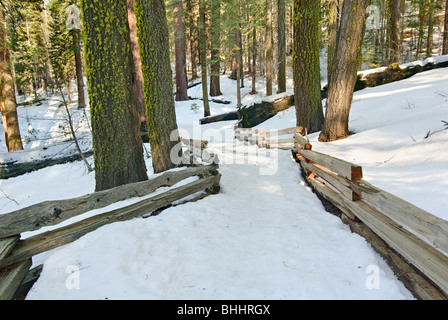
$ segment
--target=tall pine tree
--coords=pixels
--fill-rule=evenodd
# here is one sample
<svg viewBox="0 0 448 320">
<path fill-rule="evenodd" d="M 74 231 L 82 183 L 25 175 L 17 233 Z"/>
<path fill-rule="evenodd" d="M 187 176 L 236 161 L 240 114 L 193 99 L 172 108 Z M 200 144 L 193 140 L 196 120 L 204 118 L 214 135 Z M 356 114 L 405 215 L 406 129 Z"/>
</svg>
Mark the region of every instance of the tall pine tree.
<svg viewBox="0 0 448 320">
<path fill-rule="evenodd" d="M 142 141 L 140 135 L 140 131 L 135 70 L 131 49 L 126 5 L 126 1 L 105 0 L 101 1 L 91 0 L 82 0 L 84 42 L 91 115 L 95 168 L 96 190 L 102 190 L 129 183 L 147 180 L 146 168 L 144 163 Z"/>
</svg>

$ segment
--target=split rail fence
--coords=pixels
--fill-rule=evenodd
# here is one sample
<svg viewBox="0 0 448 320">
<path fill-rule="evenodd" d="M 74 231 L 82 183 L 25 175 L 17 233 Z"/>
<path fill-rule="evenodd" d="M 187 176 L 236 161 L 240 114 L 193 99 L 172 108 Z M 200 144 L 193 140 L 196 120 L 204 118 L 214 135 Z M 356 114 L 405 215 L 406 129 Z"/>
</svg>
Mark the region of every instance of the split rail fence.
<svg viewBox="0 0 448 320">
<path fill-rule="evenodd" d="M 247 141 L 258 146 L 262 148 L 272 149 L 276 148 L 278 149 L 291 150 L 294 145 L 294 138 L 289 138 L 279 139 L 279 137 L 287 135 L 292 135 L 297 131 L 297 127 L 292 127 L 284 129 L 268 131 L 264 129 L 257 129 L 235 128 L 235 138 L 240 141 Z"/>
<path fill-rule="evenodd" d="M 55 201 L 46 201 L 12 212 L 0 215 L 0 300 L 9 300 L 25 295 L 37 279 L 42 266 L 38 266 L 30 270 L 33 256 L 72 242 L 86 234 L 108 224 L 153 214 L 179 200 L 192 201 L 202 198 L 207 195 L 219 193 L 220 175 L 218 161 L 209 154 L 208 160 L 209 164 L 197 164 L 177 170 L 173 170 L 157 175 L 149 180 L 117 187 L 112 189 L 98 192 L 71 199 Z M 111 204 L 135 197 L 144 197 L 136 203 L 117 209 L 109 211 L 54 229 L 41 232 L 27 238 L 21 239 L 21 233 L 38 230 L 42 228 L 55 226 L 70 219 L 95 209 L 103 208 Z M 189 151 L 193 154 L 208 154 L 203 150 L 204 144 L 191 141 L 188 145 Z M 146 197 L 161 187 L 173 187 L 166 191 L 150 197 Z M 174 185 L 187 179 L 179 188 Z"/>
<path fill-rule="evenodd" d="M 312 146 L 306 138 L 297 131 L 294 135 L 295 142 L 292 150 L 297 162 L 301 164 L 308 182 L 318 194 L 342 211 L 342 220 L 351 226 L 354 231 L 366 236 L 370 242 L 381 254 L 385 256 L 399 278 L 417 298 L 433 300 L 438 299 L 446 300 L 448 292 L 448 221 L 441 219 L 436 216 L 417 207 L 408 202 L 374 186 L 363 180 L 363 172 L 361 166 L 312 150 Z"/>
<path fill-rule="evenodd" d="M 302 135 L 303 129 L 295 127 L 269 132 L 262 129 L 246 129 L 235 127 L 235 138 L 241 141 L 247 141 L 260 147 L 292 150 L 294 157 L 301 166 L 308 182 L 319 195 L 341 211 L 341 218 L 354 231 L 365 237 L 378 252 L 386 259 L 405 286 L 419 299 L 431 300 L 440 299 L 444 300 L 448 299 L 448 221 L 439 218 L 428 212 L 417 207 L 406 201 L 372 185 L 363 179 L 363 171 L 361 166 L 312 150 L 312 146 L 307 138 Z M 278 136 L 293 135 L 291 139 L 278 139 Z"/>
</svg>

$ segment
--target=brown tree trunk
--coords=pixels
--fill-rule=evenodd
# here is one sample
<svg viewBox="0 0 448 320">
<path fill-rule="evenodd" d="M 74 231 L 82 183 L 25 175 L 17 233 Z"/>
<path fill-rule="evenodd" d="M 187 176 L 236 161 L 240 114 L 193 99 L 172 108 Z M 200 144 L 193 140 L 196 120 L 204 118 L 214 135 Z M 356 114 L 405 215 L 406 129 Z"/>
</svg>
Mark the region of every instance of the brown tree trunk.
<svg viewBox="0 0 448 320">
<path fill-rule="evenodd" d="M 265 56 L 266 64 L 266 95 L 269 96 L 273 94 L 273 69 L 274 71 L 273 64 L 273 58 L 274 60 L 273 53 L 273 0 L 267 0 L 267 7 L 266 30 L 266 52 Z"/>
<path fill-rule="evenodd" d="M 221 36 L 220 32 L 221 24 L 220 12 L 221 8 L 221 0 L 211 0 L 211 48 L 212 46 L 211 55 L 211 64 L 210 87 L 210 96 L 218 96 L 222 95 L 220 87 L 220 66 L 221 60 L 220 58 Z"/>
<path fill-rule="evenodd" d="M 6 24 L 5 23 L 4 13 L 3 9 L 0 13 L 0 70 L 1 74 L 0 83 L 0 109 L 2 116 L 2 120 L 5 136 L 5 140 L 8 152 L 23 150 L 23 146 L 20 133 L 15 94 L 14 82 L 12 72 L 12 65 L 11 65 L 9 48 L 7 46 Z"/>
<path fill-rule="evenodd" d="M 296 110 L 296 125 L 307 129 L 309 133 L 321 131 L 324 119 L 321 96 L 320 72 L 319 45 L 320 35 L 319 28 L 320 2 L 313 0 L 294 0 L 294 46 L 293 51 L 294 91 L 294 98 Z"/>
<path fill-rule="evenodd" d="M 250 93 L 251 94 L 257 94 L 256 85 L 256 67 L 257 51 L 256 34 L 256 30 L 255 19 L 253 22 L 252 41 L 252 89 Z"/>
<path fill-rule="evenodd" d="M 176 91 L 176 101 L 184 101 L 189 100 L 188 93 L 187 77 L 186 60 L 186 50 L 185 27 L 183 21 L 183 5 L 182 0 L 175 0 L 173 4 L 174 35 L 175 51 Z"/>
<path fill-rule="evenodd" d="M 135 0 L 135 10 L 136 14 L 144 81 L 145 102 L 147 110 L 149 138 L 150 143 L 153 168 L 154 173 L 158 173 L 175 167 L 177 164 L 172 157 L 171 153 L 179 142 L 178 128 L 176 122 L 175 103 L 173 93 L 172 73 L 170 64 L 169 35 L 165 4 L 164 0 Z"/>
<path fill-rule="evenodd" d="M 445 17 L 444 24 L 443 41 L 443 45 L 442 54 L 444 55 L 448 54 L 448 0 L 446 0 L 445 9 Z"/>
<path fill-rule="evenodd" d="M 192 80 L 198 78 L 197 71 L 197 55 L 198 43 L 197 45 L 198 37 L 198 30 L 195 17 L 194 10 L 194 5 L 193 0 L 186 0 L 186 5 L 189 24 L 189 28 L 190 60 L 191 66 Z"/>
<path fill-rule="evenodd" d="M 86 106 L 84 90 L 83 69 L 82 70 L 81 50 L 79 40 L 79 30 L 72 30 L 73 44 L 75 59 L 76 78 L 77 82 L 78 100 L 78 108 L 81 109 L 85 108 Z"/>
<path fill-rule="evenodd" d="M 331 81 L 329 85 L 325 118 L 324 125 L 319 137 L 319 141 L 332 141 L 344 138 L 349 135 L 348 124 L 349 116 L 355 83 L 359 60 L 359 56 L 362 46 L 363 34 L 365 22 L 366 10 L 371 0 L 354 0 L 352 1 L 344 1 L 338 35 L 337 46 L 331 72 Z"/>
<path fill-rule="evenodd" d="M 140 136 L 140 129 L 135 70 L 130 41 L 126 2 L 111 0 L 82 0 L 81 5 L 83 9 L 83 27 L 86 65 L 91 114 L 96 186 L 97 191 L 107 189 L 121 185 L 146 180 L 147 176 L 143 153 L 142 140 Z"/>
<path fill-rule="evenodd" d="M 134 61 L 136 78 L 136 82 L 138 95 L 138 109 L 140 113 L 140 121 L 142 126 L 146 126 L 146 114 L 145 99 L 143 89 L 143 85 L 144 81 L 142 71 L 138 40 L 137 33 L 137 24 L 134 9 L 134 0 L 127 0 L 127 8 L 128 22 L 130 30 L 130 40 L 132 53 Z"/>
<path fill-rule="evenodd" d="M 398 0 L 388 0 L 388 26 L 389 48 L 389 63 L 401 63 L 400 37 L 400 13 L 399 4 L 400 4 Z"/>
<path fill-rule="evenodd" d="M 286 92 L 286 0 L 278 0 L 278 60 L 278 93 Z"/>
<path fill-rule="evenodd" d="M 205 0 L 199 0 L 199 32 L 200 54 L 201 71 L 202 81 L 202 90 L 204 109 L 204 117 L 210 116 L 210 109 L 208 96 L 207 79 L 207 73 L 206 50 L 206 32 L 205 9 Z"/>
</svg>

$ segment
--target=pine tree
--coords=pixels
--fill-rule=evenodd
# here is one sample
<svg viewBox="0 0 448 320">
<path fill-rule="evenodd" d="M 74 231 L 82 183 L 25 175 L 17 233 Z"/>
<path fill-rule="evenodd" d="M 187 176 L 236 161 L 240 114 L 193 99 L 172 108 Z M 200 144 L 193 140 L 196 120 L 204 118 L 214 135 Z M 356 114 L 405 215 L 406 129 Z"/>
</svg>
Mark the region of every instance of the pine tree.
<svg viewBox="0 0 448 320">
<path fill-rule="evenodd" d="M 296 110 L 296 125 L 308 130 L 309 133 L 320 131 L 324 120 L 321 97 L 320 72 L 319 47 L 320 35 L 319 27 L 320 13 L 320 2 L 313 0 L 294 0 L 294 47 L 293 51 L 294 93 L 294 98 Z"/>
<path fill-rule="evenodd" d="M 158 173 L 173 168 L 176 164 L 171 158 L 171 152 L 179 141 L 176 119 L 175 106 L 173 91 L 172 73 L 170 64 L 169 37 L 165 5 L 163 0 L 135 0 L 135 11 L 137 19 L 137 28 L 140 47 L 140 52 L 144 81 L 145 102 L 147 111 L 149 138 L 154 173 Z"/>
<path fill-rule="evenodd" d="M 12 70 L 12 66 L 10 58 L 10 50 L 8 44 L 6 30 L 6 23 L 3 9 L 0 13 L 0 75 L 1 73 L 0 82 L 0 111 L 2 115 L 2 120 L 5 136 L 5 140 L 8 152 L 18 151 L 23 149 L 23 146 L 21 138 L 18 118 L 14 84 Z"/>
<path fill-rule="evenodd" d="M 183 4 L 182 0 L 175 0 L 173 4 L 174 37 L 175 51 L 176 88 L 176 101 L 182 101 L 189 100 L 188 93 L 186 59 L 186 47 L 185 28 L 183 20 Z"/>
<path fill-rule="evenodd" d="M 325 118 L 324 125 L 319 137 L 319 141 L 332 141 L 344 138 L 349 135 L 348 124 L 349 115 L 359 61 L 362 44 L 366 13 L 370 0 L 355 0 L 351 1 L 344 1 L 338 33 L 337 46 L 331 70 L 331 79 L 329 85 Z"/>
<path fill-rule="evenodd" d="M 278 60 L 277 58 L 278 64 L 278 93 L 286 92 L 286 20 L 286 0 L 278 0 L 278 38 L 277 36 L 278 42 Z"/>
<path fill-rule="evenodd" d="M 442 54 L 444 55 L 448 54 L 448 0 L 446 0 L 445 7 L 444 27 L 443 36 L 443 43 Z"/>
<path fill-rule="evenodd" d="M 200 57 L 201 70 L 202 82 L 202 92 L 204 108 L 204 117 L 210 116 L 210 110 L 208 94 L 207 81 L 207 62 L 206 55 L 207 57 L 206 49 L 207 51 L 206 40 L 206 25 L 205 0 L 199 0 L 199 35 Z"/>
<path fill-rule="evenodd" d="M 220 66 L 221 60 L 220 56 L 221 50 L 220 51 L 221 43 L 221 16 L 220 12 L 221 8 L 221 0 L 211 0 L 211 6 L 210 4 L 211 14 L 211 44 L 212 48 L 211 53 L 211 64 L 210 87 L 210 96 L 217 96 L 222 95 L 220 87 Z"/>
<path fill-rule="evenodd" d="M 95 170 L 96 190 L 103 190 L 129 183 L 147 180 L 147 175 L 143 155 L 142 141 L 140 135 L 139 117 L 135 71 L 134 63 L 130 45 L 130 39 L 126 5 L 126 1 L 104 0 L 100 2 L 95 0 L 82 0 L 81 4 L 83 12 L 83 33 L 91 115 Z"/>
<path fill-rule="evenodd" d="M 265 55 L 266 63 L 266 95 L 268 96 L 272 95 L 273 91 L 272 86 L 273 88 L 273 74 L 274 70 L 273 63 L 274 58 L 273 55 L 273 0 L 266 0 L 267 9 L 266 20 L 266 51 Z"/>
</svg>

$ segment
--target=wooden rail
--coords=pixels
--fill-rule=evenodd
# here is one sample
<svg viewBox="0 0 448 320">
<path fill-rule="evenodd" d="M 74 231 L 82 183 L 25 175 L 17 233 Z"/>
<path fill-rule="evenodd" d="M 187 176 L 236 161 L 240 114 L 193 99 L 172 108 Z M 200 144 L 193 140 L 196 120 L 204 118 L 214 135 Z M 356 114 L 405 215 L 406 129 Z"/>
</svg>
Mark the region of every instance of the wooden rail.
<svg viewBox="0 0 448 320">
<path fill-rule="evenodd" d="M 175 202 L 202 191 L 211 194 L 219 192 L 219 186 L 221 175 L 218 170 L 218 164 L 204 165 L 200 164 L 159 174 L 147 181 L 120 186 L 109 190 L 97 192 L 76 198 L 58 201 L 47 201 L 6 214 L 0 215 L 0 300 L 11 299 L 15 297 L 21 284 L 28 281 L 25 276 L 35 271 L 30 272 L 31 258 L 36 255 L 69 243 L 88 233 L 108 224 L 147 215 L 161 208 L 165 208 Z M 44 227 L 54 226 L 69 219 L 95 209 L 103 208 L 113 203 L 135 197 L 142 197 L 148 195 L 161 187 L 171 187 L 184 180 L 194 178 L 195 180 L 157 195 L 143 199 L 133 204 L 99 214 L 68 225 L 43 232 L 25 239 L 20 239 L 20 234 L 25 232 L 38 230 Z"/>
<path fill-rule="evenodd" d="M 419 299 L 447 299 L 448 289 L 448 222 L 433 215 L 389 193 L 370 184 L 362 178 L 362 167 L 355 164 L 320 153 L 312 150 L 312 146 L 307 139 L 298 132 L 294 134 L 295 138 L 293 153 L 303 169 L 308 182 L 320 195 L 342 211 L 343 220 L 358 229 L 363 229 L 355 224 L 364 223 L 380 239 L 384 242 L 425 277 L 416 276 L 406 284 Z M 416 283 L 416 277 L 420 282 Z"/>
<path fill-rule="evenodd" d="M 253 129 L 235 128 L 235 138 L 240 141 L 247 141 L 258 146 L 262 148 L 272 149 L 277 148 L 275 149 L 292 150 L 294 143 L 294 138 L 279 139 L 278 137 L 287 135 L 291 135 L 297 131 L 297 127 L 293 127 L 284 129 L 268 131 L 264 129 Z"/>
</svg>

